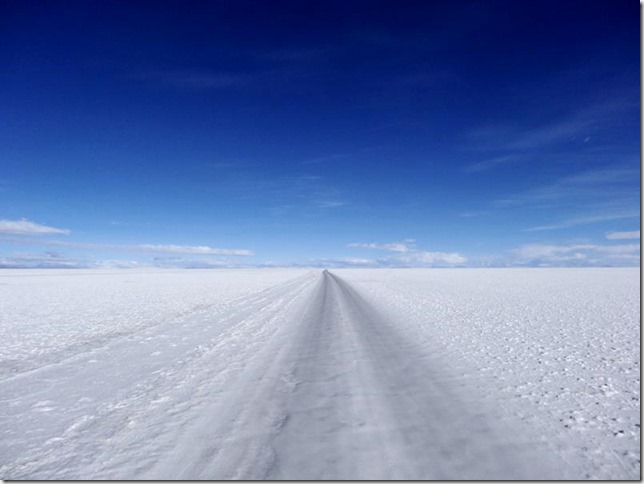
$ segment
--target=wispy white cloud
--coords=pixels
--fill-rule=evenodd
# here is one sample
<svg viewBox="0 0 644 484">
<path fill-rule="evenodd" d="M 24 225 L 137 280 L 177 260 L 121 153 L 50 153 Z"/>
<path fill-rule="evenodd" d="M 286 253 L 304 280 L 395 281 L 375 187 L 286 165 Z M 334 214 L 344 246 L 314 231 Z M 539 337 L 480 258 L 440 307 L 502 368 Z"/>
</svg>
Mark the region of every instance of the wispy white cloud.
<svg viewBox="0 0 644 484">
<path fill-rule="evenodd" d="M 540 126 L 520 132 L 515 133 L 516 138 L 508 143 L 507 148 L 517 150 L 529 150 L 542 147 L 564 141 L 568 141 L 589 133 L 594 133 L 594 128 L 597 122 L 594 118 L 588 118 L 578 115 L 574 115 L 573 117 L 557 121 L 553 123 Z"/>
<path fill-rule="evenodd" d="M 470 211 L 466 211 L 456 214 L 460 217 L 467 218 L 473 218 L 478 217 L 489 214 L 489 210 L 472 210 Z"/>
<path fill-rule="evenodd" d="M 139 244 L 141 245 L 134 245 L 112 246 L 115 247 L 121 247 L 126 250 L 134 250 L 146 252 L 169 253 L 183 254 L 214 255 L 251 256 L 255 254 L 252 251 L 244 249 L 228 249 L 214 248 L 207 246 L 192 246 L 170 245 Z"/>
<path fill-rule="evenodd" d="M 339 200 L 317 200 L 316 202 L 315 200 L 315 205 L 320 208 L 337 208 L 346 205 L 346 202 Z"/>
<path fill-rule="evenodd" d="M 230 259 L 226 258 L 211 259 L 209 258 L 205 259 L 201 258 L 201 259 L 177 257 L 155 257 L 152 264 L 154 267 L 165 268 L 201 269 L 233 268 L 244 267 L 244 266 Z"/>
<path fill-rule="evenodd" d="M 146 244 L 131 245 L 125 244 L 108 244 L 82 243 L 54 240 L 42 240 L 24 239 L 8 237 L 2 237 L 1 241 L 17 244 L 37 245 L 41 245 L 93 250 L 112 250 L 155 253 L 190 254 L 197 255 L 250 256 L 255 255 L 253 251 L 246 249 L 229 249 L 215 248 L 208 246 L 197 246 Z"/>
<path fill-rule="evenodd" d="M 585 170 L 559 178 L 550 183 L 504 197 L 493 202 L 492 206 L 498 210 L 524 209 L 538 212 L 540 217 L 544 214 L 556 214 L 550 222 L 522 229 L 526 231 L 537 231 L 561 229 L 613 220 L 639 217 L 639 170 L 622 166 L 615 166 L 599 169 Z M 527 220 L 530 216 L 528 212 L 522 219 Z"/>
<path fill-rule="evenodd" d="M 637 169 L 618 167 L 610 167 L 606 168 L 587 170 L 562 177 L 548 184 L 544 185 L 497 200 L 494 204 L 498 207 L 506 207 L 548 202 L 558 202 L 565 199 L 594 198 L 604 198 L 615 193 L 616 189 L 623 190 L 623 185 L 631 184 L 639 180 L 639 173 Z M 605 192 L 600 191 L 600 187 L 608 187 Z"/>
<path fill-rule="evenodd" d="M 469 163 L 462 168 L 463 172 L 472 174 L 488 171 L 510 164 L 519 163 L 527 166 L 547 160 L 559 160 L 563 163 L 579 162 L 583 161 L 590 164 L 597 163 L 597 153 L 607 149 L 605 131 L 623 125 L 625 117 L 633 119 L 639 108 L 639 103 L 633 102 L 633 96 L 625 94 L 621 81 L 614 80 L 616 87 L 607 91 L 614 93 L 610 96 L 597 96 L 590 93 L 579 100 L 576 105 L 562 110 L 562 106 L 555 104 L 550 116 L 547 109 L 543 110 L 543 102 L 537 101 L 539 115 L 534 117 L 522 115 L 520 119 L 508 119 L 477 126 L 468 132 L 465 146 L 474 152 L 479 159 Z M 563 78 L 559 75 L 554 77 L 546 89 L 542 83 L 536 90 L 534 99 L 526 103 L 526 109 L 530 110 L 536 99 L 549 99 L 554 91 L 560 90 L 562 86 L 571 86 L 580 81 L 587 73 L 583 73 L 569 71 Z M 613 160 L 617 151 L 614 146 L 609 148 Z M 544 120 L 533 124 L 532 119 Z"/>
<path fill-rule="evenodd" d="M 503 195 L 490 203 L 493 209 L 521 211 L 520 220 L 529 220 L 534 213 L 539 220 L 525 226 L 527 231 L 556 230 L 614 220 L 639 217 L 639 161 L 629 145 L 621 149 L 601 141 L 607 137 L 595 136 L 624 122 L 625 116 L 632 120 L 638 106 L 630 95 L 618 94 L 593 98 L 590 94 L 575 107 L 563 111 L 559 105 L 550 117 L 542 108 L 538 119 L 546 120 L 535 124 L 514 120 L 480 126 L 469 133 L 469 146 L 480 159 L 461 168 L 465 173 L 478 173 L 514 163 L 523 165 L 529 172 L 534 165 L 541 164 L 572 170 L 578 165 L 585 168 L 529 189 Z M 621 89 L 613 89 L 612 92 L 619 93 Z M 554 85 L 542 94 L 553 90 Z M 570 86 L 570 79 L 566 79 L 566 84 Z"/>
<path fill-rule="evenodd" d="M 309 260 L 307 265 L 314 267 L 335 267 L 339 268 L 360 267 L 377 267 L 378 265 L 376 260 L 372 259 L 362 258 L 345 257 L 343 258 L 325 258 Z"/>
<path fill-rule="evenodd" d="M 405 253 L 410 251 L 414 249 L 415 245 L 415 239 L 407 239 L 401 242 L 387 243 L 353 243 L 347 244 L 347 247 L 354 248 L 364 248 L 369 249 L 384 250 L 396 252 Z"/>
<path fill-rule="evenodd" d="M 463 172 L 468 173 L 477 173 L 487 171 L 502 165 L 513 164 L 524 161 L 526 157 L 521 155 L 516 155 L 508 155 L 491 158 L 469 164 L 463 167 Z"/>
<path fill-rule="evenodd" d="M 553 244 L 527 244 L 511 251 L 515 263 L 533 265 L 604 265 L 629 261 L 639 261 L 640 244 L 612 245 L 580 244 L 559 245 Z"/>
<path fill-rule="evenodd" d="M 109 259 L 105 260 L 99 260 L 93 263 L 93 267 L 97 268 L 108 269 L 130 269 L 135 268 L 142 267 L 142 265 L 139 261 L 133 260 Z"/>
<path fill-rule="evenodd" d="M 374 263 L 378 266 L 395 267 L 428 267 L 451 266 L 461 265 L 466 263 L 468 258 L 457 252 L 424 251 L 416 248 L 416 244 L 414 239 L 406 239 L 402 242 L 384 243 L 351 243 L 346 246 L 353 248 L 360 248 L 393 252 L 395 254 L 377 259 Z"/>
<path fill-rule="evenodd" d="M 622 232 L 610 232 L 606 233 L 605 237 L 610 240 L 633 239 L 640 239 L 640 231 L 626 231 Z"/>
<path fill-rule="evenodd" d="M 536 231 L 553 230 L 591 224 L 606 221 L 630 218 L 636 218 L 640 216 L 639 212 L 633 211 L 625 211 L 627 212 L 612 213 L 593 215 L 587 215 L 566 219 L 555 223 L 528 228 L 523 230 L 529 232 Z"/>
<path fill-rule="evenodd" d="M 547 148 L 560 143 L 572 141 L 583 143 L 593 136 L 603 127 L 617 119 L 625 112 L 635 109 L 637 105 L 622 99 L 604 100 L 582 106 L 548 122 L 531 126 L 522 126 L 517 123 L 492 124 L 484 126 L 480 126 L 469 133 L 470 138 L 478 148 L 517 153 Z"/>
<path fill-rule="evenodd" d="M 598 245 L 594 246 L 591 250 L 598 252 L 612 255 L 629 254 L 634 254 L 640 252 L 640 244 L 626 244 L 622 245 Z"/>
<path fill-rule="evenodd" d="M 0 268 L 16 269 L 20 268 L 37 269 L 127 269 L 148 267 L 169 268 L 195 269 L 247 267 L 228 257 L 208 258 L 186 258 L 179 256 L 161 256 L 155 257 L 150 261 L 142 261 L 131 259 L 103 259 L 91 257 L 82 257 L 70 256 L 54 251 L 48 251 L 40 253 L 17 253 L 4 257 L 0 257 Z"/>
<path fill-rule="evenodd" d="M 70 230 L 57 228 L 32 222 L 26 219 L 14 220 L 8 220 L 4 219 L 0 221 L 0 233 L 4 234 L 25 235 L 44 235 L 59 234 L 66 235 L 70 234 Z"/>
<path fill-rule="evenodd" d="M 81 268 L 89 266 L 86 262 L 64 256 L 55 252 L 46 252 L 38 254 L 24 253 L 16 254 L 6 257 L 0 257 L 0 268 Z"/>
<path fill-rule="evenodd" d="M 433 266 L 441 266 L 445 265 L 449 266 L 465 264 L 469 259 L 458 252 L 441 252 L 419 251 L 413 251 L 394 257 L 388 258 L 386 262 L 391 262 L 397 264 L 403 263 L 401 264 L 412 266 L 422 266 L 426 265 Z"/>
<path fill-rule="evenodd" d="M 114 269 L 131 268 L 140 267 L 141 265 L 138 261 L 130 260 L 97 260 L 86 258 L 76 257 L 72 257 L 53 251 L 47 251 L 40 253 L 19 253 L 4 257 L 0 257 L 0 268 L 63 269 L 76 269 L 99 268 L 104 269 L 109 268 Z"/>
<path fill-rule="evenodd" d="M 351 204 L 351 198 L 344 190 L 340 184 L 328 179 L 328 175 L 312 169 L 276 176 L 265 176 L 261 167 L 257 169 L 229 170 L 224 178 L 217 181 L 222 192 L 231 193 L 234 201 L 256 202 L 260 210 L 265 210 L 269 216 L 290 218 L 294 215 L 299 215 L 303 213 L 316 214 L 321 210 L 337 210 Z"/>
</svg>

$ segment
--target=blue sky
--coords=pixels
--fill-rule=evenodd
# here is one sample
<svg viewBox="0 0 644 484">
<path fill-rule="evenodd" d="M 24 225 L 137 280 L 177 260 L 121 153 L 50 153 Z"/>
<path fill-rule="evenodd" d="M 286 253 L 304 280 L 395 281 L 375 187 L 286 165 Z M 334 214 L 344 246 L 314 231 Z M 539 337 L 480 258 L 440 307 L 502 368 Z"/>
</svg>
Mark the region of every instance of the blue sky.
<svg viewBox="0 0 644 484">
<path fill-rule="evenodd" d="M 173 1 L 55 2 L 2 1 L 0 33 L 0 267 L 207 267 L 293 265 L 375 267 L 639 265 L 640 168 L 639 7 L 635 1 L 358 1 Z"/>
</svg>

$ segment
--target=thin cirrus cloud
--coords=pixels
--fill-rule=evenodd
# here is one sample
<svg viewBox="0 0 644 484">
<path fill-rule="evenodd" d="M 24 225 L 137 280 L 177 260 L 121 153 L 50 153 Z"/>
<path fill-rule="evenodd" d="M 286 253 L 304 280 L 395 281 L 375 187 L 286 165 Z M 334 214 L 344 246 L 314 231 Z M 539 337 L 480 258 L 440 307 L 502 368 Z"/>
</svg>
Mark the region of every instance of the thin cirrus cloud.
<svg viewBox="0 0 644 484">
<path fill-rule="evenodd" d="M 562 177 L 550 183 L 494 201 L 494 205 L 499 208 L 549 202 L 558 202 L 562 200 L 569 200 L 574 198 L 587 197 L 591 199 L 601 198 L 602 194 L 606 196 L 618 191 L 615 187 L 619 187 L 619 191 L 623 190 L 623 185 L 631 183 L 639 177 L 638 170 L 619 167 L 587 170 Z M 609 190 L 599 190 L 603 187 Z"/>
<path fill-rule="evenodd" d="M 557 119 L 535 126 L 518 127 L 513 123 L 488 125 L 479 127 L 469 133 L 470 140 L 480 149 L 486 149 L 501 150 L 507 153 L 516 153 L 548 147 L 564 142 L 574 140 L 584 142 L 590 136 L 596 134 L 600 127 L 619 119 L 624 113 L 635 108 L 634 104 L 625 102 L 621 99 L 615 99 L 611 101 L 601 101 L 572 110 Z"/>
<path fill-rule="evenodd" d="M 128 245 L 126 244 L 104 244 L 82 243 L 54 240 L 35 241 L 31 239 L 25 239 L 4 237 L 0 239 L 2 241 L 17 244 L 25 244 L 29 245 L 33 244 L 91 250 L 113 250 L 139 252 L 179 254 L 206 255 L 245 256 L 251 256 L 255 255 L 253 251 L 246 249 L 229 249 L 215 248 L 208 246 L 195 246 L 147 244 Z"/>
<path fill-rule="evenodd" d="M 520 163 L 525 164 L 533 160 L 536 153 L 545 153 L 549 158 L 558 154 L 570 157 L 571 154 L 565 143 L 572 143 L 575 148 L 574 156 L 578 156 L 579 144 L 584 145 L 608 127 L 618 124 L 624 116 L 640 106 L 622 98 L 616 97 L 609 100 L 602 99 L 573 109 L 547 122 L 534 125 L 521 125 L 513 120 L 480 126 L 468 132 L 469 142 L 477 154 L 494 152 L 497 156 L 482 159 L 466 165 L 462 168 L 463 173 L 473 174 L 489 171 L 505 165 Z"/>
<path fill-rule="evenodd" d="M 208 255 L 222 255 L 245 256 L 253 256 L 254 252 L 244 249 L 228 249 L 214 248 L 207 246 L 193 246 L 165 245 L 141 244 L 139 245 L 121 246 L 127 250 L 136 250 L 146 252 L 168 253 L 179 254 Z"/>
<path fill-rule="evenodd" d="M 54 234 L 61 235 L 68 235 L 72 232 L 66 229 L 57 228 L 33 222 L 23 218 L 19 220 L 5 220 L 7 219 L 0 220 L 0 234 L 25 235 L 50 235 Z"/>
<path fill-rule="evenodd" d="M 501 156 L 487 159 L 469 164 L 463 167 L 462 172 L 470 174 L 488 171 L 503 165 L 513 164 L 524 161 L 526 157 L 519 155 L 508 155 L 506 156 Z"/>
<path fill-rule="evenodd" d="M 139 262 L 132 260 L 94 260 L 81 258 L 69 257 L 56 252 L 49 251 L 37 254 L 25 253 L 6 257 L 0 257 L 0 268 L 46 268 L 69 269 L 97 268 L 106 269 L 116 269 L 135 268 L 140 266 Z"/>
<path fill-rule="evenodd" d="M 401 242 L 385 243 L 350 243 L 346 247 L 378 250 L 382 250 L 395 253 L 392 255 L 386 256 L 376 260 L 376 265 L 383 267 L 435 267 L 461 265 L 466 263 L 468 258 L 457 252 L 424 251 L 416 249 L 415 239 L 407 239 Z"/>
<path fill-rule="evenodd" d="M 572 113 L 568 116 L 551 124 L 542 126 L 534 130 L 530 130 L 510 143 L 509 147 L 513 149 L 534 149 L 546 145 L 577 138 L 586 140 L 589 135 L 593 135 L 599 130 L 599 126 L 609 123 L 626 111 L 634 109 L 635 105 L 617 99 L 609 102 L 599 102 L 593 105 L 587 106 Z"/>
<path fill-rule="evenodd" d="M 565 265 L 586 264 L 601 265 L 617 261 L 621 263 L 628 261 L 639 264 L 639 258 L 640 244 L 609 245 L 583 244 L 558 245 L 554 244 L 527 244 L 513 250 L 512 254 L 515 260 L 520 263 L 539 264 L 561 264 Z"/>
<path fill-rule="evenodd" d="M 197 269 L 209 269 L 224 268 L 243 267 L 227 259 L 207 259 L 201 258 L 185 259 L 181 257 L 155 257 L 153 261 L 153 266 L 161 268 L 174 268 Z"/>
<path fill-rule="evenodd" d="M 315 204 L 318 208 L 334 208 L 341 207 L 346 205 L 346 202 L 339 200 L 319 200 L 315 202 Z"/>
<path fill-rule="evenodd" d="M 625 211 L 627 212 L 580 216 L 560 221 L 555 223 L 528 228 L 523 230 L 527 232 L 553 230 L 567 228 L 583 225 L 587 225 L 600 222 L 639 217 L 639 212 L 633 211 Z M 613 237 L 613 239 L 620 238 L 618 237 Z"/>
<path fill-rule="evenodd" d="M 414 251 L 394 257 L 390 257 L 385 261 L 396 264 L 413 267 L 418 266 L 422 267 L 427 265 L 432 266 L 446 266 L 465 264 L 468 259 L 460 253 L 454 252 L 441 252 L 419 251 Z"/>
<path fill-rule="evenodd" d="M 537 209 L 546 213 L 565 213 L 567 217 L 523 229 L 528 232 L 561 229 L 607 221 L 639 217 L 639 211 L 636 204 L 639 196 L 636 184 L 639 177 L 638 170 L 617 166 L 607 168 L 586 170 L 559 178 L 548 184 L 543 185 L 496 200 L 492 204 L 493 208 L 506 210 L 520 208 Z"/>
<path fill-rule="evenodd" d="M 617 232 L 609 232 L 605 234 L 606 239 L 612 240 L 635 239 L 640 239 L 640 231 L 624 231 L 620 232 L 616 231 Z"/>
<path fill-rule="evenodd" d="M 369 249 L 384 250 L 402 253 L 408 252 L 412 250 L 415 244 L 415 239 L 407 239 L 401 242 L 387 243 L 351 243 L 347 245 L 347 247 L 354 248 L 364 248 Z"/>
</svg>

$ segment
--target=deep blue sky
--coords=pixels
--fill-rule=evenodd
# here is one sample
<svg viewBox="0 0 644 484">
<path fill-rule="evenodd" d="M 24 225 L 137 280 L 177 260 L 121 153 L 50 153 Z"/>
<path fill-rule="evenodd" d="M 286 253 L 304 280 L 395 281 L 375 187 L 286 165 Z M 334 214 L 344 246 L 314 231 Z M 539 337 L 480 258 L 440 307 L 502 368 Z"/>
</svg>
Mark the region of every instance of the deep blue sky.
<svg viewBox="0 0 644 484">
<path fill-rule="evenodd" d="M 391 266 L 494 265 L 639 265 L 640 164 L 639 5 L 634 0 L 592 1 L 305 1 L 13 1 L 0 2 L 0 266 L 197 266 L 278 264 Z"/>
</svg>

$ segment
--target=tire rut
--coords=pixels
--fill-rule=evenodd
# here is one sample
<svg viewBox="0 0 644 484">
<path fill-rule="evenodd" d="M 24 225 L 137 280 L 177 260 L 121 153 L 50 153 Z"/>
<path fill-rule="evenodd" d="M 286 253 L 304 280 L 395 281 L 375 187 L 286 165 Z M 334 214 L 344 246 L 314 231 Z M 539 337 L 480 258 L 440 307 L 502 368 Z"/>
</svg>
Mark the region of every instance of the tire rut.
<svg viewBox="0 0 644 484">
<path fill-rule="evenodd" d="M 293 357 L 297 386 L 284 406 L 289 419 L 273 441 L 277 463 L 266 478 L 287 479 L 522 479 L 548 476 L 552 467 L 547 456 L 524 449 L 517 452 L 516 441 L 485 413 L 467 406 L 445 380 L 442 368 L 432 365 L 432 358 L 421 345 L 406 338 L 403 332 L 384 318 L 346 282 L 325 270 L 322 281 L 308 312 L 304 317 Z M 533 456 L 538 456 L 541 464 L 535 469 Z"/>
</svg>

